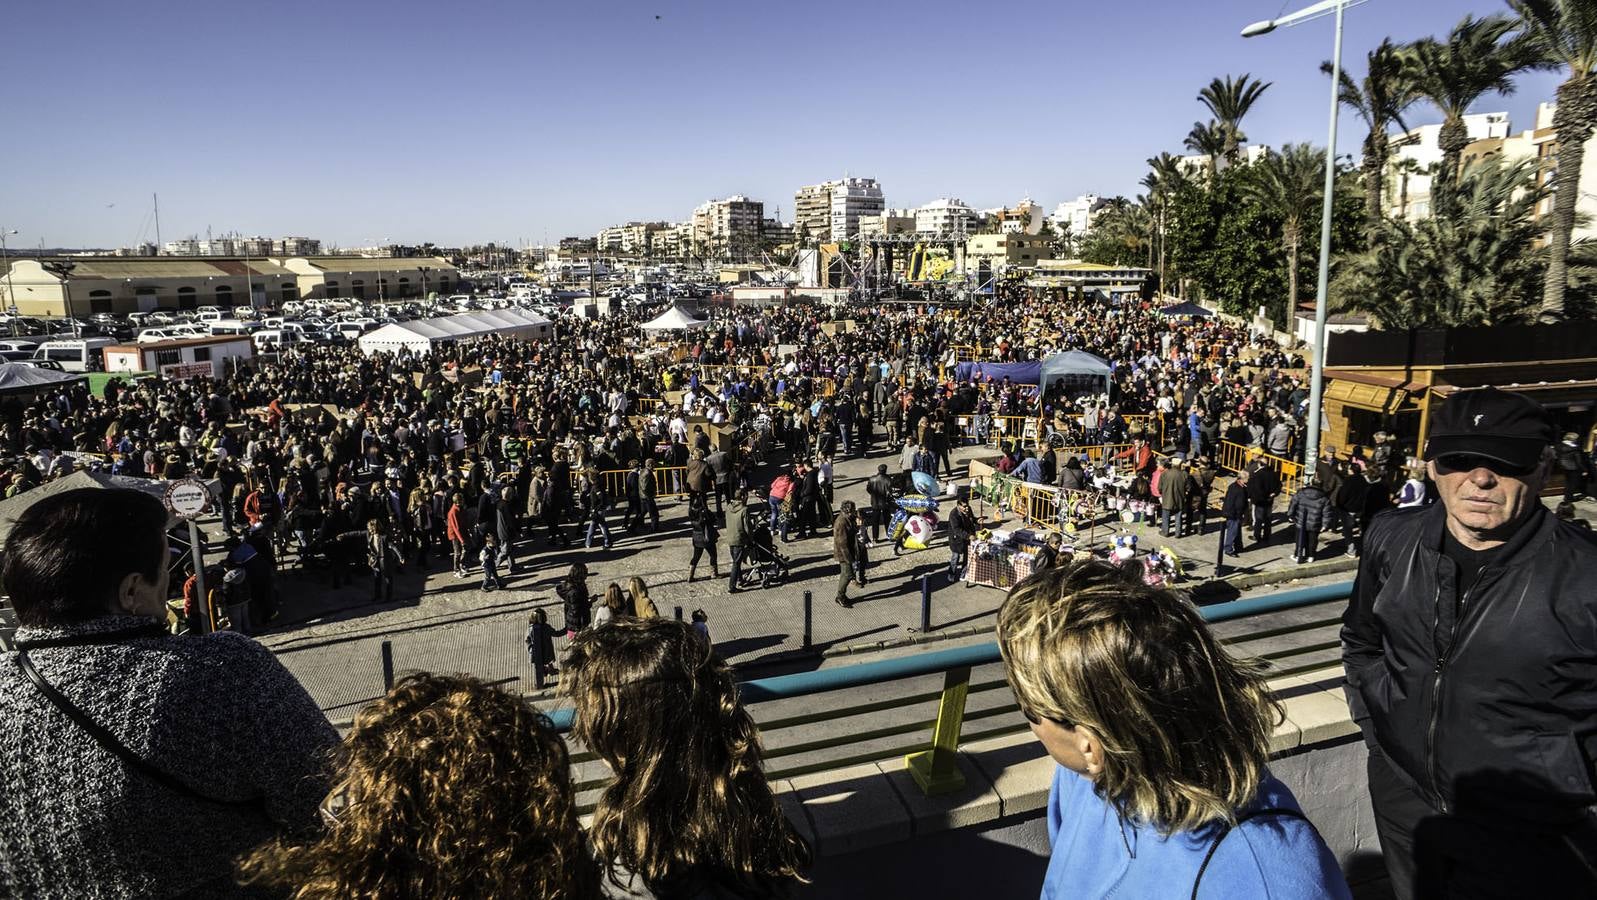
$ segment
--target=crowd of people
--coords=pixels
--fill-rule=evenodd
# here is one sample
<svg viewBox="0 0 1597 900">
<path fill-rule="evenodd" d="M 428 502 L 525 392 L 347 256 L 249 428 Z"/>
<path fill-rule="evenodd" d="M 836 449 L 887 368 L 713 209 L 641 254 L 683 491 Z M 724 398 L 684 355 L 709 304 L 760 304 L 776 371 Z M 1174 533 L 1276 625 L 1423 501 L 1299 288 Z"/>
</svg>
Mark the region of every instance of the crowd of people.
<svg viewBox="0 0 1597 900">
<path fill-rule="evenodd" d="M 245 627 L 264 627 L 276 613 L 274 572 L 290 556 L 335 587 L 370 571 L 373 601 L 391 600 L 396 574 L 409 566 L 449 568 L 494 590 L 534 567 L 540 546 L 603 548 L 661 529 L 661 502 L 684 495 L 695 553 L 719 576 L 722 545 L 738 590 L 741 530 L 726 525 L 725 507 L 740 490 L 752 516 L 783 540 L 827 534 L 835 523 L 833 465 L 841 459 L 885 450 L 901 454 L 900 476 L 916 466 L 952 475 L 952 449 L 985 438 L 1009 416 L 1030 416 L 1077 442 L 1119 443 L 1132 435 L 1126 416 L 1163 416 L 1171 449 L 1206 458 L 1222 438 L 1289 454 L 1306 394 L 1301 380 L 1276 367 L 1299 362 L 1218 320 L 1169 320 L 1141 306 L 1041 298 L 964 310 L 890 304 L 845 312 L 802 303 L 762 310 L 712 309 L 707 327 L 675 343 L 650 343 L 639 330 L 642 312 L 622 310 L 597 319 L 561 316 L 552 339 L 528 341 L 497 336 L 437 346 L 431 354 L 364 354 L 356 347 L 303 345 L 214 379 L 113 381 L 97 396 L 80 384 L 0 403 L 0 470 L 9 497 L 88 465 L 133 478 L 214 478 L 231 557 L 208 585 L 249 562 L 248 577 L 225 582 L 253 601 Z M 994 361 L 1076 348 L 1102 354 L 1115 365 L 1110 394 L 1073 387 L 1038 391 L 1004 381 L 953 380 L 947 367 L 967 344 Z M 764 528 L 747 537 L 764 545 Z"/>
<path fill-rule="evenodd" d="M 728 668 L 699 628 L 652 614 L 646 584 L 607 587 L 602 625 L 578 631 L 562 664 L 573 737 L 610 770 L 584 827 L 568 748 L 549 720 L 520 698 L 465 676 L 413 674 L 361 711 L 343 739 L 271 653 L 243 634 L 171 635 L 161 625 L 168 582 L 167 509 L 143 491 L 86 489 L 57 492 L 26 509 L 6 539 L 0 578 L 21 624 L 0 677 L 0 892 L 37 897 L 251 896 L 414 898 L 713 898 L 786 896 L 822 872 L 767 781 L 758 732 Z M 1546 510 L 1538 498 L 1556 459 L 1552 421 L 1532 400 L 1490 388 L 1457 393 L 1441 405 L 1422 456 L 1432 502 L 1374 515 L 1341 632 L 1350 709 L 1370 749 L 1368 786 L 1393 891 L 1398 897 L 1585 897 L 1597 892 L 1597 800 L 1589 737 L 1597 700 L 1590 673 L 1597 539 Z M 1338 861 L 1289 787 L 1270 771 L 1270 742 L 1283 715 L 1259 661 L 1233 658 L 1187 599 L 1106 561 L 1055 564 L 1015 585 L 998 611 L 997 638 L 1009 686 L 1043 751 L 1056 762 L 1046 815 L 1051 852 L 1041 896 L 1351 897 Z M 560 594 L 580 616 L 592 607 L 582 565 L 570 569 Z M 548 637 L 535 615 L 529 642 Z M 839 549 L 843 587 L 854 576 Z"/>
</svg>

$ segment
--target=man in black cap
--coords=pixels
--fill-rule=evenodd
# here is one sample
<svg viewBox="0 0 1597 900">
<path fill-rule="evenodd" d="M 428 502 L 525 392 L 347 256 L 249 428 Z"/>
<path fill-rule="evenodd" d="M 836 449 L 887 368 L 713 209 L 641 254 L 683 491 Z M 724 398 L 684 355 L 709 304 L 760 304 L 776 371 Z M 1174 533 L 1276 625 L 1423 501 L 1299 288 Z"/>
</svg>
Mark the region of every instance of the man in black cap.
<svg viewBox="0 0 1597 900">
<path fill-rule="evenodd" d="M 1522 395 L 1484 388 L 1454 393 L 1437 410 L 1423 454 L 1441 503 L 1383 513 L 1372 520 L 1341 636 L 1349 704 L 1370 748 L 1369 784 L 1379 835 L 1395 894 L 1399 897 L 1597 897 L 1597 805 L 1593 773 L 1597 748 L 1597 546 L 1588 535 L 1548 513 L 1538 497 L 1554 459 L 1555 431 L 1545 409 Z"/>
</svg>

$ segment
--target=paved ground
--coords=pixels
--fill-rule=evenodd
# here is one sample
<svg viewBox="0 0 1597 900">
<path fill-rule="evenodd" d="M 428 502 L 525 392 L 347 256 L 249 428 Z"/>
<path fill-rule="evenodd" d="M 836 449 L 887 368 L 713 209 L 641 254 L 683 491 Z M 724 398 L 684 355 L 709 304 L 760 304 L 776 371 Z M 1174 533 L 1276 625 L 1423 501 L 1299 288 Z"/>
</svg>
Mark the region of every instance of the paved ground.
<svg viewBox="0 0 1597 900">
<path fill-rule="evenodd" d="M 424 575 L 412 567 L 399 576 L 393 603 L 371 604 L 368 579 L 334 592 L 319 572 L 300 571 L 291 555 L 284 562 L 281 617 L 260 640 L 272 648 L 335 719 L 382 692 L 382 642 L 391 642 L 395 670 L 420 669 L 467 672 L 525 690 L 533 688 L 521 636 L 531 609 L 547 608 L 555 625 L 563 621 L 552 585 L 577 558 L 587 560 L 595 594 L 610 582 L 643 576 L 663 614 L 705 608 L 718 649 L 736 664 L 745 665 L 803 647 L 804 590 L 812 591 L 812 646 L 823 650 L 904 639 L 919 631 L 921 574 L 931 574 L 933 632 L 989 626 L 1003 592 L 990 588 L 949 585 L 943 575 L 949 553 L 940 535 L 931 548 L 894 558 L 886 547 L 874 552 L 868 588 L 853 588 L 856 606 L 845 610 L 831 603 L 836 574 L 828 534 L 783 546 L 794 567 L 792 578 L 780 587 L 728 595 L 724 579 L 687 583 L 689 548 L 684 505 L 670 502 L 663 507 L 661 533 L 618 539 L 612 550 L 546 549 L 541 538 L 519 544 L 521 565 L 504 590 L 483 593 L 477 576 L 462 581 L 438 562 Z M 1165 541 L 1149 525 L 1129 526 L 1145 547 L 1169 544 L 1184 561 L 1189 580 L 1212 578 L 1218 539 L 1214 520 L 1206 536 Z M 896 469 L 896 459 L 884 452 L 868 459 L 851 459 L 838 465 L 836 505 L 846 498 L 864 504 L 864 481 L 881 461 Z M 1247 550 L 1233 572 L 1259 572 L 1290 565 L 1290 536 L 1279 528 L 1274 545 Z M 955 453 L 956 474 L 963 475 L 966 460 L 988 454 L 977 447 Z M 1322 560 L 1340 554 L 1339 542 L 1321 553 Z M 1108 527 L 1097 529 L 1098 543 L 1108 540 Z"/>
</svg>

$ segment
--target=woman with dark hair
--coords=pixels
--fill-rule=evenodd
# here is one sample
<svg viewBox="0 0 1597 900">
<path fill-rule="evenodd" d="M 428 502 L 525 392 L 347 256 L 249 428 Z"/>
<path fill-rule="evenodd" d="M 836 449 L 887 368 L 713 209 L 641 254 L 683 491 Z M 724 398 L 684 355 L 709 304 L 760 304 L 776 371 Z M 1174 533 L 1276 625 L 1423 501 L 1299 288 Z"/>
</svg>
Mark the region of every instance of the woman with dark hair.
<svg viewBox="0 0 1597 900">
<path fill-rule="evenodd" d="M 1175 592 L 1148 586 L 1119 566 L 1095 561 L 1051 569 L 1018 583 L 998 611 L 997 634 L 1008 680 L 1034 734 L 1057 764 L 1049 799 L 1048 824 L 1053 853 L 1042 889 L 1042 897 L 1266 897 L 1295 900 L 1351 897 L 1337 861 L 1305 817 L 1291 791 L 1268 772 L 1269 742 L 1282 713 L 1264 680 L 1262 663 L 1234 660 L 1210 632 L 1196 608 Z"/>
<path fill-rule="evenodd" d="M 421 673 L 404 678 L 382 699 L 358 713 L 350 734 L 334 753 L 335 785 L 320 808 L 324 829 L 312 840 L 268 842 L 243 861 L 240 868 L 247 882 L 289 889 L 297 900 L 449 898 L 539 898 L 571 900 L 599 897 L 599 873 L 578 824 L 567 749 L 546 718 L 520 699 L 470 677 Z"/>
<path fill-rule="evenodd" d="M 563 606 L 564 624 L 568 637 L 574 637 L 576 633 L 586 629 L 590 623 L 592 612 L 592 603 L 586 581 L 589 572 L 585 563 L 579 561 L 572 563 L 566 577 L 556 584 L 555 591 Z"/>
<path fill-rule="evenodd" d="M 135 490 L 80 489 L 44 498 L 21 514 L 7 538 L 1 579 L 17 614 L 16 650 L 0 656 L 0 807 L 0 895 L 23 897 L 82 895 L 122 898 L 237 895 L 232 883 L 233 858 L 282 831 L 313 826 L 326 785 L 321 756 L 338 738 L 317 705 L 269 651 L 240 633 L 170 636 L 163 627 L 168 589 L 167 511 L 157 499 Z"/>
<path fill-rule="evenodd" d="M 699 494 L 691 497 L 687 515 L 691 531 L 692 552 L 688 582 L 692 583 L 696 578 L 696 570 L 702 557 L 708 554 L 713 577 L 719 578 L 718 557 L 717 545 L 719 540 L 719 531 L 716 527 L 714 517 L 709 509 L 705 495 Z"/>
<path fill-rule="evenodd" d="M 599 797 L 589 831 L 590 841 L 609 874 L 607 886 L 615 896 L 660 898 L 779 897 L 798 882 L 810 859 L 809 847 L 784 816 L 761 769 L 762 753 L 754 723 L 739 701 L 731 670 L 690 625 L 673 620 L 624 618 L 581 634 L 569 647 L 564 678 L 576 707 L 572 735 L 604 761 L 617 776 Z"/>
</svg>

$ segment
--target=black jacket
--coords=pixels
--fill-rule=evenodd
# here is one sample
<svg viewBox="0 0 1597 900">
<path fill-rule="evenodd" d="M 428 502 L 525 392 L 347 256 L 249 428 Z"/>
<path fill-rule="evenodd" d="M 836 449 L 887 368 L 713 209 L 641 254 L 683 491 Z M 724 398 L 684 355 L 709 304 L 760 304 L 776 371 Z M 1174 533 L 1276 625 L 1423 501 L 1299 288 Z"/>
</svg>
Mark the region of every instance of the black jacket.
<svg viewBox="0 0 1597 900">
<path fill-rule="evenodd" d="M 1233 481 L 1228 487 L 1222 501 L 1222 517 L 1229 519 L 1245 519 L 1249 516 L 1250 506 L 1247 495 L 1246 487 Z"/>
<path fill-rule="evenodd" d="M 1282 486 L 1278 475 L 1273 469 L 1267 466 L 1260 466 L 1250 473 L 1249 480 L 1246 489 L 1248 498 L 1255 504 L 1269 504 L 1281 492 Z"/>
<path fill-rule="evenodd" d="M 877 474 L 870 477 L 867 482 L 866 488 L 871 501 L 871 506 L 875 508 L 891 508 L 895 505 L 893 494 L 893 481 L 889 475 Z"/>
<path fill-rule="evenodd" d="M 1341 634 L 1349 704 L 1365 735 L 1439 810 L 1551 822 L 1564 821 L 1597 802 L 1593 784 L 1597 742 L 1597 547 L 1590 535 L 1538 508 L 1494 564 L 1482 570 L 1473 585 L 1456 591 L 1457 565 L 1441 552 L 1446 507 L 1439 502 L 1428 507 L 1396 510 L 1379 515 L 1371 524 Z"/>
<path fill-rule="evenodd" d="M 970 541 L 980 528 L 973 513 L 967 513 L 956 505 L 949 518 L 949 542 L 951 550 L 956 553 L 963 554 L 967 552 Z"/>
</svg>

